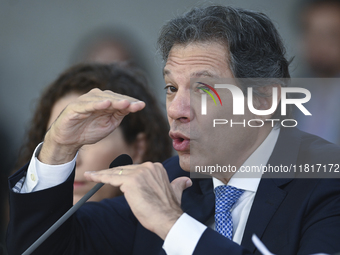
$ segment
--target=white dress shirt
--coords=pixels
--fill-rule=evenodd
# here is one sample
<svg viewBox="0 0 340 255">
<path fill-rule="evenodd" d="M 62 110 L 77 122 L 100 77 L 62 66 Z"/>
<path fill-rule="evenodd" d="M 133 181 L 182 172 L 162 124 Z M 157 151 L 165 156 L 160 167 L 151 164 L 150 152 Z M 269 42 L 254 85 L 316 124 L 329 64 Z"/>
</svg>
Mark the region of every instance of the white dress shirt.
<svg viewBox="0 0 340 255">
<path fill-rule="evenodd" d="M 72 172 L 77 156 L 70 162 L 60 165 L 47 165 L 39 161 L 37 157 L 42 144 L 39 144 L 36 149 L 33 155 L 27 171 L 26 178 L 22 187 L 19 193 L 27 193 L 41 190 L 55 186 L 60 184 L 66 180 Z M 192 254 L 201 236 L 207 227 L 187 214 L 185 212 L 176 222 L 169 232 L 164 241 L 163 248 L 168 255 L 187 255 Z M 241 172 L 237 172 L 230 180 L 228 184 L 237 188 L 245 190 L 233 207 L 231 213 L 233 221 L 233 241 L 240 244 L 242 239 L 245 228 L 252 204 L 261 178 L 261 173 L 253 175 L 252 178 L 244 178 Z M 262 166 L 266 165 L 272 153 L 278 138 L 280 129 L 273 128 L 271 132 L 263 142 L 245 162 L 243 166 Z M 215 177 L 213 181 L 214 188 L 220 185 L 225 185 Z M 207 223 L 209 227 L 214 228 L 214 223 Z"/>
<path fill-rule="evenodd" d="M 27 193 L 41 190 L 56 186 L 66 181 L 69 176 L 72 172 L 75 165 L 78 152 L 75 157 L 72 161 L 61 165 L 48 165 L 43 163 L 39 161 L 37 157 L 41 149 L 42 143 L 40 143 L 35 150 L 32 156 L 27 172 L 25 180 L 19 193 Z"/>
</svg>

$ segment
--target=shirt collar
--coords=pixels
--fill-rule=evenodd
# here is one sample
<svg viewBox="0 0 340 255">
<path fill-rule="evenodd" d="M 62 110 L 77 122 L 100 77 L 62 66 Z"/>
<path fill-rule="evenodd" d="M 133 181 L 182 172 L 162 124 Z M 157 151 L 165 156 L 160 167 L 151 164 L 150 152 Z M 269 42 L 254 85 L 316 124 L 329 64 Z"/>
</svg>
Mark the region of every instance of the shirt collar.
<svg viewBox="0 0 340 255">
<path fill-rule="evenodd" d="M 252 153 L 242 166 L 265 166 L 267 163 L 273 151 L 277 141 L 280 132 L 280 128 L 273 128 L 269 134 L 259 147 Z M 232 176 L 233 177 L 229 180 L 228 185 L 233 186 L 237 188 L 252 192 L 256 192 L 261 178 L 262 174 L 261 172 L 257 173 L 251 173 L 252 178 L 243 177 L 241 176 L 249 175 L 249 173 L 243 173 L 239 171 Z M 226 185 L 218 179 L 213 177 L 214 190 L 217 186 Z"/>
</svg>

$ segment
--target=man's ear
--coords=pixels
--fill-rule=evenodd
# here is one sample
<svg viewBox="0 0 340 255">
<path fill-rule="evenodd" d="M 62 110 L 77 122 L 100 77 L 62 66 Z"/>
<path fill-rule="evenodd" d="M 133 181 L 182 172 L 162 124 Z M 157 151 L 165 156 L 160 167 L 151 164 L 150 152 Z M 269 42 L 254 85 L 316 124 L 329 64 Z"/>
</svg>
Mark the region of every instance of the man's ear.
<svg viewBox="0 0 340 255">
<path fill-rule="evenodd" d="M 139 164 L 143 162 L 143 157 L 146 151 L 146 147 L 147 145 L 146 141 L 146 137 L 145 133 L 139 133 L 136 137 L 136 139 L 132 145 L 132 153 L 131 157 L 133 161 L 134 164 Z"/>
<path fill-rule="evenodd" d="M 276 109 L 277 109 L 280 103 L 281 95 L 281 85 L 275 85 L 277 84 L 273 85 L 272 85 L 261 87 L 257 90 L 264 96 L 258 96 L 254 97 L 254 108 L 258 110 L 267 110 L 271 108 L 272 108 L 273 102 L 273 88 L 277 88 L 277 104 L 275 108 Z M 257 115 L 257 118 L 260 119 L 264 120 L 266 119 L 270 119 L 274 113 L 273 113 L 269 115 Z"/>
</svg>

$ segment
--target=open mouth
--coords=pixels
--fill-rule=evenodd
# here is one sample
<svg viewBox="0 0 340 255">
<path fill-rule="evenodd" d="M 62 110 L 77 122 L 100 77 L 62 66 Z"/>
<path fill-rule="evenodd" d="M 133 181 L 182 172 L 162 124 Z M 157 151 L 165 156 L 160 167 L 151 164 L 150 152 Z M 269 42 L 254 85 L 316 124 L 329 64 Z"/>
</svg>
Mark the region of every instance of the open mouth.
<svg viewBox="0 0 340 255">
<path fill-rule="evenodd" d="M 172 138 L 173 142 L 173 146 L 176 151 L 182 151 L 189 150 L 190 148 L 190 139 L 185 136 L 181 134 L 176 134 L 170 133 L 170 137 Z"/>
</svg>

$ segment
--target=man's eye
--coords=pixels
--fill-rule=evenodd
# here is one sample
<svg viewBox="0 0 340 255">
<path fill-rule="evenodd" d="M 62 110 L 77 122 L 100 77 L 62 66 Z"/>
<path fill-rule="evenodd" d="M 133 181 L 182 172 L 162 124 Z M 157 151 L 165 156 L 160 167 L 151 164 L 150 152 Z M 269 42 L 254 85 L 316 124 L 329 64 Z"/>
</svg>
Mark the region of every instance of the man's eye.
<svg viewBox="0 0 340 255">
<path fill-rule="evenodd" d="M 171 94 L 177 92 L 177 88 L 171 85 L 167 85 L 164 89 L 166 90 L 166 94 Z"/>
<path fill-rule="evenodd" d="M 201 82 L 197 82 L 199 85 L 197 87 L 198 92 L 203 93 L 211 92 L 211 88 L 210 90 L 209 85 L 206 84 Z"/>
<path fill-rule="evenodd" d="M 211 89 L 205 86 L 200 86 L 198 87 L 197 88 L 199 93 L 204 93 L 211 92 Z"/>
<path fill-rule="evenodd" d="M 207 93 L 208 90 L 210 93 L 210 89 L 206 87 L 198 87 L 198 91 L 201 93 Z"/>
</svg>

